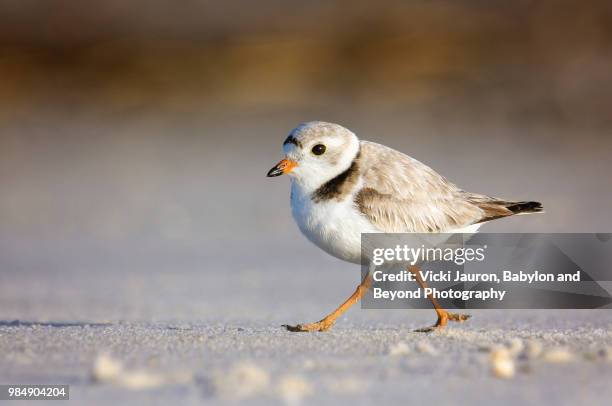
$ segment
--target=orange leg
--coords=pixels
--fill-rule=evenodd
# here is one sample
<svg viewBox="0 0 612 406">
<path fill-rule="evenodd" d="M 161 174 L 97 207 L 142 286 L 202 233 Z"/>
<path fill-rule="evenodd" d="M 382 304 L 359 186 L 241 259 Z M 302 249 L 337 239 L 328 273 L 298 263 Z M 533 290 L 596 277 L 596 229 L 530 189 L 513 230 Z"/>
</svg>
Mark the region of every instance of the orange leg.
<svg viewBox="0 0 612 406">
<path fill-rule="evenodd" d="M 326 331 L 330 329 L 334 324 L 337 318 L 347 311 L 351 306 L 358 302 L 372 284 L 370 273 L 368 273 L 352 295 L 334 311 L 318 322 L 306 324 L 299 324 L 294 326 L 286 325 L 282 325 L 288 330 L 294 332 L 303 332 Z"/>
<path fill-rule="evenodd" d="M 462 322 L 470 318 L 471 315 L 451 313 L 442 308 L 436 299 L 431 294 L 427 296 L 433 305 L 438 317 L 436 324 L 430 327 L 416 330 L 418 332 L 428 332 L 444 328 L 449 320 L 454 321 Z M 407 269 L 415 276 L 415 278 L 423 290 L 428 287 L 421 275 L 420 271 L 417 266 L 413 266 Z"/>
</svg>

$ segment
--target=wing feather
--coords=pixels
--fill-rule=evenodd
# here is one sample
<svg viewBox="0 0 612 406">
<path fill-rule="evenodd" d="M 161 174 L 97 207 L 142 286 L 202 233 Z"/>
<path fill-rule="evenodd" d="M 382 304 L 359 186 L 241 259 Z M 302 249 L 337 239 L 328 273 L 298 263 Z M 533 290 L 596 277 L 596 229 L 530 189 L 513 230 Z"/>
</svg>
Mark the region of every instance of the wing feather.
<svg viewBox="0 0 612 406">
<path fill-rule="evenodd" d="M 515 213 L 506 206 L 510 203 L 500 199 L 465 192 L 424 164 L 400 152 L 376 143 L 361 140 L 361 151 L 360 166 L 362 181 L 362 188 L 355 196 L 355 203 L 363 215 L 367 217 L 376 228 L 384 232 L 448 232 L 490 219 L 508 216 Z"/>
</svg>

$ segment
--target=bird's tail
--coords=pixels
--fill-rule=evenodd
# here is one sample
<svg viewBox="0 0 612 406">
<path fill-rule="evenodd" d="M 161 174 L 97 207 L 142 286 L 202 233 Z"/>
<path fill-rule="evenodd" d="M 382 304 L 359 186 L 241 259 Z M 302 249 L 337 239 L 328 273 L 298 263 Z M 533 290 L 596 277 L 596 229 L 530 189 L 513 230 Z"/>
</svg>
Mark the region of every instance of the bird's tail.
<svg viewBox="0 0 612 406">
<path fill-rule="evenodd" d="M 543 205 L 539 202 L 533 201 L 522 201 L 520 202 L 505 202 L 505 207 L 509 210 L 514 214 L 520 214 L 539 213 L 544 211 Z"/>
<path fill-rule="evenodd" d="M 540 202 L 532 201 L 511 201 L 480 195 L 471 194 L 469 198 L 470 202 L 480 208 L 483 212 L 483 217 L 477 222 L 485 222 L 500 218 L 509 216 L 544 212 L 543 206 Z"/>
</svg>

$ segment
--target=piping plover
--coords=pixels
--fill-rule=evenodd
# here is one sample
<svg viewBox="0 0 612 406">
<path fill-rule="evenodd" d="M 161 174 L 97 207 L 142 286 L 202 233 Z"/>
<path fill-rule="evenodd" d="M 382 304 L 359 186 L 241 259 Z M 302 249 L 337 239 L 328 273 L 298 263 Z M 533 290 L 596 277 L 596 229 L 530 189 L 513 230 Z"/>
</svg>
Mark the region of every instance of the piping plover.
<svg viewBox="0 0 612 406">
<path fill-rule="evenodd" d="M 512 215 L 542 212 L 542 204 L 534 201 L 510 201 L 464 191 L 424 164 L 400 152 L 376 143 L 359 140 L 353 132 L 337 124 L 316 121 L 302 124 L 292 130 L 283 143 L 285 157 L 267 173 L 268 178 L 288 173 L 291 179 L 291 204 L 292 214 L 302 233 L 313 243 L 331 255 L 349 262 L 361 263 L 361 233 L 473 233 L 485 222 Z M 325 331 L 332 327 L 338 317 L 361 298 L 372 282 L 368 274 L 349 298 L 333 312 L 318 322 L 285 327 L 291 331 Z M 423 331 L 445 327 L 448 320 L 464 321 L 470 316 L 450 313 L 443 309 L 434 298 L 430 297 L 438 317 L 437 324 Z M 421 287 L 425 286 L 417 267 L 410 267 Z"/>
</svg>

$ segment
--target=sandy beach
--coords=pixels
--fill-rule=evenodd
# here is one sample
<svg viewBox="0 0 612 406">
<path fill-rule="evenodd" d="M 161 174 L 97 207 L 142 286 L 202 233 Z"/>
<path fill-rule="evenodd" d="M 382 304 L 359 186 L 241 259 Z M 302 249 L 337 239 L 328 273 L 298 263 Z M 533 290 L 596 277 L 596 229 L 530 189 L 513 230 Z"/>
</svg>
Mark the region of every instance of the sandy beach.
<svg viewBox="0 0 612 406">
<path fill-rule="evenodd" d="M 471 311 L 473 318 L 462 324 L 454 324 L 438 335 L 412 332 L 435 321 L 433 310 L 367 310 L 355 307 L 328 333 L 288 333 L 279 325 L 314 320 L 333 307 L 350 289 L 359 276 L 347 264 L 343 270 L 329 273 L 327 267 L 342 264 L 331 258 L 321 257 L 311 261 L 311 272 L 298 272 L 307 265 L 297 266 L 290 279 L 282 276 L 283 268 L 267 264 L 224 275 L 193 271 L 161 272 L 110 272 L 85 274 L 68 272 L 3 274 L 0 283 L 0 383 L 69 383 L 71 402 L 88 405 L 149 403 L 212 404 L 371 404 L 379 401 L 388 404 L 431 402 L 439 404 L 575 404 L 607 404 L 612 393 L 609 384 L 612 374 L 612 314 L 609 310 Z M 329 282 L 323 287 L 315 283 L 322 279 Z M 225 281 L 226 290 L 217 289 Z"/>
</svg>

